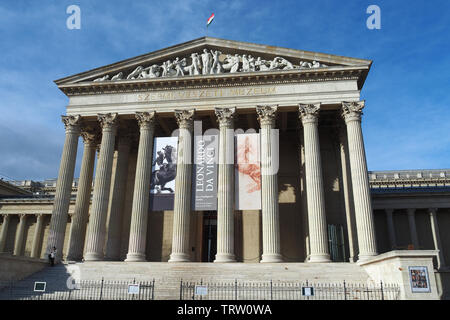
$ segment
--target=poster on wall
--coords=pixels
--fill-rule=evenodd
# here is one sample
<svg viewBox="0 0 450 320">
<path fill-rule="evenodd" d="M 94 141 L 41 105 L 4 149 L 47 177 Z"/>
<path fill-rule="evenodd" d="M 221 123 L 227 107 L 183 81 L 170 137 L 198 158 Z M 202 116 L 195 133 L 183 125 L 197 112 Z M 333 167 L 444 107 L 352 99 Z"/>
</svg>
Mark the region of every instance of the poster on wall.
<svg viewBox="0 0 450 320">
<path fill-rule="evenodd" d="M 429 292 L 431 291 L 429 282 L 428 273 L 427 267 L 423 266 L 415 266 L 413 267 L 409 267 L 409 273 L 411 284 L 411 288 L 413 293 L 416 292 Z"/>
<path fill-rule="evenodd" d="M 217 210 L 217 192 L 218 154 L 218 143 L 219 139 L 218 135 L 199 135 L 194 137 L 194 156 L 192 192 L 192 209 L 196 211 L 213 211 Z"/>
<path fill-rule="evenodd" d="M 261 173 L 259 133 L 250 133 L 248 134 L 237 134 L 235 137 L 235 206 L 236 210 L 261 210 Z"/>
<path fill-rule="evenodd" d="M 178 137 L 156 137 L 154 139 L 152 161 L 152 172 L 150 190 L 150 210 L 152 211 L 173 210 L 174 203 L 176 168 L 177 148 Z"/>
</svg>

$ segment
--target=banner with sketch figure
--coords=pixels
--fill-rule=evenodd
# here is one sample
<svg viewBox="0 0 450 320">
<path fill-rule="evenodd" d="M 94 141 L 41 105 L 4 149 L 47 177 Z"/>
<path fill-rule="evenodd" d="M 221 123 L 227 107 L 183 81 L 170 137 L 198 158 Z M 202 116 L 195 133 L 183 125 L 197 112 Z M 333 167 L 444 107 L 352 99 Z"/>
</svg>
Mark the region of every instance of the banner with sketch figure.
<svg viewBox="0 0 450 320">
<path fill-rule="evenodd" d="M 261 173 L 259 133 L 251 133 L 249 134 L 237 134 L 235 138 L 235 206 L 236 210 L 257 210 L 261 209 Z"/>
<path fill-rule="evenodd" d="M 150 210 L 152 211 L 173 210 L 174 203 L 176 168 L 177 150 L 178 137 L 154 137 L 152 164 L 152 171 L 150 191 Z"/>
<path fill-rule="evenodd" d="M 217 210 L 217 184 L 218 160 L 218 147 L 219 135 L 199 135 L 194 137 L 194 161 L 192 177 L 192 209 L 196 211 L 213 211 Z"/>
</svg>

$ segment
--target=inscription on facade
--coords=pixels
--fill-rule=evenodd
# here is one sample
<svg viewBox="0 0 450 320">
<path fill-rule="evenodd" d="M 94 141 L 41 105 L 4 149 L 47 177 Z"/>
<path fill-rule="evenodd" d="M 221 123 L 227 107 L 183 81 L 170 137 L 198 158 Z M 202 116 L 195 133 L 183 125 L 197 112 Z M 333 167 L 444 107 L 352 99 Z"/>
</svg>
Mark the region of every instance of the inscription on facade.
<svg viewBox="0 0 450 320">
<path fill-rule="evenodd" d="M 201 89 L 191 90 L 177 90 L 161 92 L 153 92 L 143 93 L 138 95 L 138 101 L 142 102 L 145 101 L 173 100 L 182 99 L 192 99 L 213 98 L 224 97 L 247 96 L 254 96 L 271 94 L 275 94 L 278 87 L 272 86 L 270 87 L 254 87 L 232 88 Z"/>
</svg>

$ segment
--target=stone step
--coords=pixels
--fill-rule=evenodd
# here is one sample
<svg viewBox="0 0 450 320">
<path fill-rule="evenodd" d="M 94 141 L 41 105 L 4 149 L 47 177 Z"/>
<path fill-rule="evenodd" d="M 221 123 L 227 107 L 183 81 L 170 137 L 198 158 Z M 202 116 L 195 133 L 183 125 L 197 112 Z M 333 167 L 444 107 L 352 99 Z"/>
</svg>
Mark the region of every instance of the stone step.
<svg viewBox="0 0 450 320">
<path fill-rule="evenodd" d="M 35 281 L 47 281 L 47 292 L 41 298 L 61 297 L 67 294 L 67 282 L 71 275 L 70 270 L 79 269 L 80 280 L 95 281 L 120 281 L 125 282 L 155 281 L 155 299 L 179 299 L 181 282 L 212 283 L 232 283 L 236 280 L 240 283 L 255 283 L 268 284 L 271 280 L 274 284 L 281 283 L 303 283 L 307 281 L 311 283 L 343 283 L 344 279 L 347 283 L 366 284 L 369 278 L 364 269 L 355 264 L 347 263 L 327 263 L 309 264 L 305 263 L 251 264 L 235 263 L 231 264 L 211 263 L 179 263 L 175 264 L 162 262 L 119 262 L 101 261 L 103 262 L 66 263 L 47 268 L 30 276 L 19 283 L 17 295 L 26 298 L 31 297 L 30 288 Z M 123 299 L 130 299 L 129 295 L 124 293 Z"/>
</svg>

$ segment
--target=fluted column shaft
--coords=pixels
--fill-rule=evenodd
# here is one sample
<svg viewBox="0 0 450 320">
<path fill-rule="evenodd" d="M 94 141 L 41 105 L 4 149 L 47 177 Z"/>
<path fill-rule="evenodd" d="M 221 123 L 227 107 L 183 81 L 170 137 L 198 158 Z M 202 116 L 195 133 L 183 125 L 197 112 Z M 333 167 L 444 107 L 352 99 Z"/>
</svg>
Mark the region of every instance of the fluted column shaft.
<svg viewBox="0 0 450 320">
<path fill-rule="evenodd" d="M 27 216 L 24 214 L 20 214 L 19 216 L 20 220 L 16 233 L 13 255 L 19 256 L 23 255 L 23 245 L 25 228 L 26 224 L 26 220 Z"/>
<path fill-rule="evenodd" d="M 80 116 L 63 116 L 62 119 L 65 125 L 66 133 L 65 141 L 62 154 L 55 194 L 46 251 L 48 254 L 54 246 L 57 250 L 55 262 L 61 261 L 62 257 L 65 234 L 72 186 L 75 166 L 77 149 L 80 132 Z"/>
<path fill-rule="evenodd" d="M 357 230 L 359 253 L 359 262 L 365 261 L 378 254 L 377 251 L 374 222 L 371 200 L 365 152 L 361 124 L 362 109 L 364 106 L 364 101 L 358 102 L 343 102 L 343 116 L 346 122 L 351 172 Z"/>
<path fill-rule="evenodd" d="M 31 251 L 31 257 L 34 258 L 38 258 L 40 257 L 41 239 L 43 227 L 43 223 L 44 215 L 42 214 L 37 214 L 36 216 L 37 220 L 35 228 L 34 233 L 33 241 Z"/>
<path fill-rule="evenodd" d="M 443 249 L 440 237 L 438 224 L 437 217 L 437 209 L 435 208 L 431 208 L 427 211 L 429 212 L 431 226 L 432 234 L 435 250 L 439 250 L 439 252 L 437 258 L 437 265 L 438 269 L 445 267 L 445 261 L 443 253 Z"/>
<path fill-rule="evenodd" d="M 214 262 L 236 262 L 234 251 L 234 124 L 235 108 L 216 108 L 216 114 L 218 118 L 220 131 L 219 134 L 219 157 L 218 180 L 218 187 L 217 232 L 217 254 Z"/>
<path fill-rule="evenodd" d="M 391 249 L 395 249 L 397 246 L 396 239 L 394 222 L 393 217 L 393 209 L 386 209 L 386 214 L 388 230 L 388 234 L 390 242 Z"/>
<path fill-rule="evenodd" d="M 6 214 L 4 215 L 3 216 L 3 222 L 1 231 L 0 236 L 0 253 L 5 251 L 7 236 L 9 225 L 10 219 L 10 215 Z"/>
<path fill-rule="evenodd" d="M 105 242 L 106 222 L 109 199 L 113 159 L 116 132 L 117 128 L 117 114 L 98 115 L 102 128 L 102 137 L 101 141 L 100 152 L 95 175 L 94 189 L 92 203 L 92 207 L 89 220 L 87 241 L 86 246 L 86 251 L 84 259 L 87 261 L 92 261 L 103 260 L 104 257 L 103 248 Z"/>
<path fill-rule="evenodd" d="M 179 126 L 179 134 L 177 156 L 177 168 L 175 184 L 174 214 L 173 223 L 172 252 L 170 256 L 169 262 L 181 262 L 190 261 L 189 239 L 190 227 L 191 197 L 192 160 L 192 138 L 194 110 L 175 110 L 176 119 Z"/>
<path fill-rule="evenodd" d="M 339 147 L 340 147 L 342 178 L 342 183 L 345 209 L 347 229 L 349 249 L 349 262 L 353 263 L 355 259 L 356 254 L 356 250 L 354 223 L 354 217 L 350 199 L 350 192 L 351 188 L 349 179 L 348 164 L 347 140 L 346 133 L 346 128 L 341 127 L 339 131 L 340 138 L 340 142 Z"/>
<path fill-rule="evenodd" d="M 122 212 L 123 212 L 126 189 L 127 172 L 128 166 L 128 161 L 130 150 L 130 137 L 126 136 L 121 136 L 118 143 L 117 158 L 115 174 L 113 186 L 111 192 L 111 196 L 109 208 L 110 208 L 108 223 L 108 232 L 105 253 L 105 259 L 114 261 L 120 259 L 120 251 Z"/>
<path fill-rule="evenodd" d="M 418 250 L 419 248 L 419 243 L 416 225 L 415 218 L 415 213 L 416 209 L 412 208 L 408 208 L 410 209 L 407 209 L 409 225 L 410 234 L 412 243 L 415 250 Z"/>
<path fill-rule="evenodd" d="M 129 246 L 126 261 L 146 261 L 146 255 L 147 228 L 148 220 L 148 215 L 150 192 L 152 160 L 155 111 L 150 112 L 137 112 L 136 117 L 138 121 L 140 129 L 140 133 L 138 151 L 135 180 L 132 208 L 132 213 L 129 240 Z"/>
<path fill-rule="evenodd" d="M 278 182 L 277 178 L 278 164 L 278 153 L 275 136 L 275 125 L 277 106 L 257 106 L 256 110 L 261 129 L 260 130 L 261 154 L 261 192 L 262 202 L 261 201 L 262 214 L 263 254 L 260 263 L 269 263 L 282 262 L 280 241 L 279 218 L 278 189 Z"/>
<path fill-rule="evenodd" d="M 91 199 L 92 185 L 96 148 L 96 137 L 93 133 L 83 132 L 82 136 L 84 140 L 84 148 L 77 193 L 73 217 L 70 230 L 69 247 L 67 255 L 68 260 L 78 261 L 82 260 L 87 225 L 89 214 L 89 207 Z"/>
<path fill-rule="evenodd" d="M 320 104 L 302 105 L 302 103 L 299 107 L 300 116 L 302 121 L 304 133 L 305 157 L 306 183 L 306 188 L 308 215 L 310 242 L 310 257 L 309 262 L 329 262 L 330 260 L 328 245 L 327 227 L 323 186 L 323 182 L 320 152 L 319 134 L 318 127 L 318 115 L 320 108 Z"/>
</svg>

